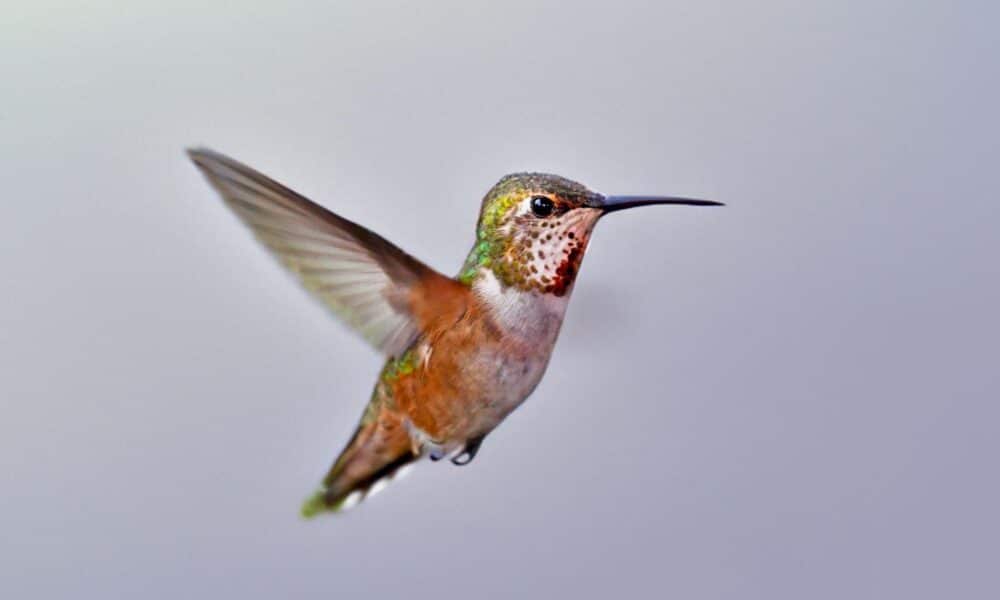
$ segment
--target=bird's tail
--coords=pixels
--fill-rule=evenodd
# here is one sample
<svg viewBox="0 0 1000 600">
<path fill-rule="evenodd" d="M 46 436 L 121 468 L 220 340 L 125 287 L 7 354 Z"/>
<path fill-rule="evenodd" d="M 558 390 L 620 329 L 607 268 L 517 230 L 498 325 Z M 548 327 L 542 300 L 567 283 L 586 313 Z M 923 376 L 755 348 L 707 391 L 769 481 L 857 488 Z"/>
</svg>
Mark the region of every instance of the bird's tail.
<svg viewBox="0 0 1000 600">
<path fill-rule="evenodd" d="M 401 468 L 417 459 L 419 455 L 414 453 L 410 438 L 401 423 L 397 427 L 375 418 L 370 422 L 361 424 L 324 479 L 323 486 L 302 504 L 301 513 L 303 517 L 310 518 L 324 511 L 337 512 L 349 508 L 383 486 L 397 474 Z"/>
</svg>

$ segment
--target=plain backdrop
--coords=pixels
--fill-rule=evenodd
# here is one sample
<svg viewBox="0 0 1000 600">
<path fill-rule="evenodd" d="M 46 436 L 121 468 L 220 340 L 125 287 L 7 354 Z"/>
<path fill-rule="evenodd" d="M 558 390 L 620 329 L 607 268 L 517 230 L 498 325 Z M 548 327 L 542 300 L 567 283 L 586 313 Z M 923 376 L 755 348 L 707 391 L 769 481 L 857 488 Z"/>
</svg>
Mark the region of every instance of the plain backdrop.
<svg viewBox="0 0 1000 600">
<path fill-rule="evenodd" d="M 894 598 L 996 598 L 1000 527 L 998 317 L 1000 76 L 995 2 L 227 2 L 5 2 L 0 23 L 0 589 L 4 598 Z M 233 155 L 380 233 L 447 274 L 456 273 L 470 247 L 481 195 L 504 173 L 529 169 L 560 173 L 606 193 L 665 193 L 721 199 L 727 209 L 655 208 L 616 215 L 599 224 L 548 373 L 531 399 L 493 434 L 469 468 L 429 463 L 349 514 L 304 522 L 297 511 L 354 428 L 382 360 L 300 291 L 227 210 L 183 155 L 184 147 L 203 144 Z"/>
</svg>

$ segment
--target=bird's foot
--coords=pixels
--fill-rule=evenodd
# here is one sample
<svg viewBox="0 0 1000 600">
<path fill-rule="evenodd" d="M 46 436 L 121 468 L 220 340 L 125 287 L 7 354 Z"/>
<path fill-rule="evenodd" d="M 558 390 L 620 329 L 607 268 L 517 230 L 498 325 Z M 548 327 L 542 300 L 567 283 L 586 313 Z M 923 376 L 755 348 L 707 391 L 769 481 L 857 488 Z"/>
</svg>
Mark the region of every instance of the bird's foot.
<svg viewBox="0 0 1000 600">
<path fill-rule="evenodd" d="M 467 441 L 462 451 L 451 459 L 452 464 L 459 466 L 464 466 L 472 462 L 479 450 L 485 436 L 480 436 Z"/>
</svg>

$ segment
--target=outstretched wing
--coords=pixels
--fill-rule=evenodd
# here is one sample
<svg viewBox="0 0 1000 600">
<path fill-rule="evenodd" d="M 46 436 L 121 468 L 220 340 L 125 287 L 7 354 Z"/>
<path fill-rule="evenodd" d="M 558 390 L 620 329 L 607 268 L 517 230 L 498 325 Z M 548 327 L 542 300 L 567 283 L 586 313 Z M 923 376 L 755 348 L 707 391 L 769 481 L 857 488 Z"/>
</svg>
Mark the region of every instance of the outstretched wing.
<svg viewBox="0 0 1000 600">
<path fill-rule="evenodd" d="M 442 280 L 452 281 L 425 265 L 380 236 L 327 210 L 262 174 L 228 157 L 207 149 L 192 149 L 188 154 L 229 206 L 284 265 L 295 274 L 309 291 L 384 354 L 398 357 L 418 335 L 419 324 L 414 303 L 416 289 L 439 288 Z M 425 306 L 428 299 L 416 298 Z"/>
</svg>

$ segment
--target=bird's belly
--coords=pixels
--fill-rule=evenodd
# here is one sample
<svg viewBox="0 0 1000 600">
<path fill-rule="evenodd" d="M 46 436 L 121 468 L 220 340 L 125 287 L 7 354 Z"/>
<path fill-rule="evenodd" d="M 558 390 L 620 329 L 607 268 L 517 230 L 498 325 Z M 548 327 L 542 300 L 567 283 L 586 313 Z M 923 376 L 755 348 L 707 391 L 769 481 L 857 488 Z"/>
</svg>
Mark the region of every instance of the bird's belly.
<svg viewBox="0 0 1000 600">
<path fill-rule="evenodd" d="M 469 412 L 470 428 L 476 436 L 486 433 L 495 427 L 515 409 L 530 395 L 542 378 L 548 361 L 548 353 L 541 355 L 534 354 L 521 356 L 514 356 L 485 351 L 471 361 L 470 369 L 479 371 L 484 374 L 475 388 L 466 391 L 470 400 Z"/>
<path fill-rule="evenodd" d="M 484 435 L 493 429 L 529 396 L 542 378 L 561 326 L 566 299 L 523 293 L 487 291 L 481 309 L 473 308 L 471 317 L 420 341 L 414 349 L 420 366 L 400 389 L 395 390 L 395 400 L 421 436 L 446 449 L 461 447 L 468 440 Z"/>
<path fill-rule="evenodd" d="M 461 448 L 467 440 L 484 435 L 496 427 L 532 393 L 544 374 L 555 338 L 534 346 L 516 345 L 479 340 L 459 347 L 449 347 L 440 339 L 434 348 L 427 341 L 417 346 L 415 355 L 424 357 L 420 368 L 394 386 L 392 396 L 394 402 L 407 416 L 407 421 L 419 438 L 450 451 Z"/>
</svg>

